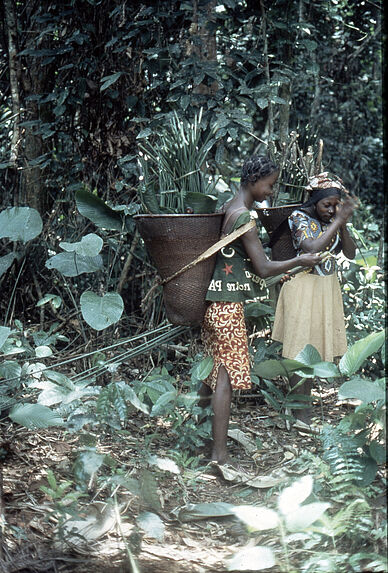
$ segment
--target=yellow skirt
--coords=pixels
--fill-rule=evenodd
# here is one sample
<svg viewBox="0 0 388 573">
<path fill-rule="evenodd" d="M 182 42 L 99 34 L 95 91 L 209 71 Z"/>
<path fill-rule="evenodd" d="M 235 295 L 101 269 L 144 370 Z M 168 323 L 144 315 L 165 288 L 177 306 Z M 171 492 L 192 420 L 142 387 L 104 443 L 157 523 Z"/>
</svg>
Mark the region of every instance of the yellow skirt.
<svg viewBox="0 0 388 573">
<path fill-rule="evenodd" d="M 342 296 L 338 279 L 336 274 L 325 276 L 309 274 L 299 274 L 284 284 L 281 289 L 277 305 L 272 335 L 272 339 L 283 343 L 282 357 L 293 359 L 307 344 L 314 346 L 319 352 L 323 361 L 332 361 L 336 357 L 342 356 L 347 351 L 347 345 Z"/>
</svg>

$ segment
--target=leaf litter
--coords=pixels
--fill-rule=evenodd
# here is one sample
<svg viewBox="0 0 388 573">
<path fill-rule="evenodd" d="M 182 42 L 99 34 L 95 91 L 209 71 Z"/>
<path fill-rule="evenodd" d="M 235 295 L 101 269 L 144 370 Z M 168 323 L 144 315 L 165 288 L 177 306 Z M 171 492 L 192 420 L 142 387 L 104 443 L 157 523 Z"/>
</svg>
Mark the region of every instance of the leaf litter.
<svg viewBox="0 0 388 573">
<path fill-rule="evenodd" d="M 98 452 L 110 457 L 127 474 L 123 480 L 117 479 L 116 492 L 119 512 L 106 502 L 107 490 L 91 482 L 89 491 L 78 499 L 82 517 L 69 515 L 62 532 L 66 532 L 66 548 L 58 533 L 59 518 L 53 503 L 40 488 L 47 483 L 47 471 L 52 469 L 58 482 L 74 479 L 72 469 L 79 444 L 76 436 L 57 428 L 48 428 L 32 433 L 7 421 L 1 421 L 3 443 L 8 445 L 8 455 L 3 465 L 3 493 L 5 526 L 2 542 L 3 552 L 0 573 L 35 570 L 39 563 L 44 564 L 44 571 L 87 573 L 97 571 L 125 571 L 125 549 L 128 542 L 134 547 L 140 572 L 167 573 L 208 573 L 225 571 L 225 564 L 230 556 L 245 547 L 250 535 L 231 511 L 235 504 L 268 505 L 275 496 L 270 492 L 299 473 L 289 464 L 304 450 L 316 451 L 317 437 L 286 430 L 284 421 L 267 406 L 240 397 L 233 404 L 228 446 L 234 459 L 238 460 L 243 472 L 221 465 L 216 475 L 208 464 L 192 468 L 183 466 L 169 456 L 175 445 L 167 430 L 160 429 L 147 451 L 148 436 L 155 430 L 150 427 L 149 418 L 140 413 L 126 425 L 127 447 L 123 447 L 123 439 L 107 435 L 98 437 Z M 336 405 L 334 395 L 324 405 L 326 420 L 336 423 L 345 405 Z M 280 545 L 276 532 L 265 532 L 260 537 L 260 544 Z"/>
</svg>

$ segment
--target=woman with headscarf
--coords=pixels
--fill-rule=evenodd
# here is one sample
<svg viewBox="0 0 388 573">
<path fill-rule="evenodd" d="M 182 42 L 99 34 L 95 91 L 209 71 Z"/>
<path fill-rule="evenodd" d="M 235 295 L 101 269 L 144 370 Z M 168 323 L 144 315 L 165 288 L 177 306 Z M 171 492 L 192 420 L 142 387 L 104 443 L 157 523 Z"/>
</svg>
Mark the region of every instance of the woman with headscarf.
<svg viewBox="0 0 388 573">
<path fill-rule="evenodd" d="M 336 255 L 342 251 L 347 258 L 353 259 L 355 255 L 355 245 L 345 225 L 351 218 L 357 202 L 345 188 L 341 179 L 324 172 L 310 179 L 306 189 L 310 194 L 310 199 L 288 217 L 293 243 L 298 255 L 305 253 L 325 253 L 321 262 L 308 272 L 300 273 L 284 284 L 280 292 L 275 315 L 272 338 L 283 343 L 282 357 L 294 359 L 308 343 L 316 348 L 324 361 L 332 361 L 346 352 L 347 346 L 342 296 L 337 275 Z M 310 396 L 311 390 L 311 381 L 300 383 L 300 378 L 295 375 L 291 379 L 291 387 L 295 388 L 294 393 Z M 311 423 L 311 407 L 306 407 L 293 412 L 300 426 Z"/>
</svg>

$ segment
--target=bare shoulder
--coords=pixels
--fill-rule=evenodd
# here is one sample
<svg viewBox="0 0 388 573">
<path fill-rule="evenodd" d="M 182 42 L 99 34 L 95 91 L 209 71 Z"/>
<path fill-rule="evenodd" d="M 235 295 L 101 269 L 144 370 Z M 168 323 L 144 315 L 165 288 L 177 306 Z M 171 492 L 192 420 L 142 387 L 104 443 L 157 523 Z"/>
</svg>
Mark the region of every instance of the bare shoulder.
<svg viewBox="0 0 388 573">
<path fill-rule="evenodd" d="M 225 213 L 223 228 L 223 234 L 228 233 L 233 227 L 237 220 L 241 215 L 245 213 L 249 214 L 249 210 L 245 207 L 238 207 L 234 205 L 231 205 L 226 208 Z"/>
</svg>

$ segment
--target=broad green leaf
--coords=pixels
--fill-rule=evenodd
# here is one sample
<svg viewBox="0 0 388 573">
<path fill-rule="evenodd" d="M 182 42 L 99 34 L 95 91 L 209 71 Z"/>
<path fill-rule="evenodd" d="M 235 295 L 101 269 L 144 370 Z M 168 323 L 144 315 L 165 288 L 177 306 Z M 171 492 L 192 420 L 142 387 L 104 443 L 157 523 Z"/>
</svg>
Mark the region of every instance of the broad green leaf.
<svg viewBox="0 0 388 573">
<path fill-rule="evenodd" d="M 10 253 L 6 255 L 1 257 L 0 258 L 0 277 L 11 267 L 14 260 L 18 258 L 16 254 L 14 253 Z"/>
<path fill-rule="evenodd" d="M 126 399 L 128 399 L 133 406 L 144 413 L 149 414 L 150 412 L 148 405 L 142 402 L 138 397 L 133 389 L 127 385 L 126 386 L 124 390 Z"/>
<path fill-rule="evenodd" d="M 0 212 L 0 238 L 8 238 L 14 241 L 18 241 L 19 240 L 25 243 L 35 238 L 41 233 L 43 226 L 42 220 L 37 210 L 27 207 L 11 207 Z"/>
<path fill-rule="evenodd" d="M 318 351 L 313 345 L 307 344 L 298 354 L 295 358 L 296 361 L 298 361 L 307 366 L 312 366 L 317 363 L 322 362 L 322 359 Z"/>
<path fill-rule="evenodd" d="M 357 481 L 357 485 L 362 486 L 360 487 L 365 487 L 371 484 L 375 479 L 378 468 L 376 461 L 370 457 L 365 458 L 361 458 L 361 462 L 363 467 L 363 471 L 361 479 Z"/>
<path fill-rule="evenodd" d="M 307 528 L 320 518 L 330 506 L 330 504 L 325 502 L 314 502 L 306 505 L 297 507 L 293 512 L 287 514 L 285 520 L 287 529 L 292 532 L 303 530 Z"/>
<path fill-rule="evenodd" d="M 342 374 L 349 376 L 356 372 L 367 358 L 378 351 L 384 343 L 386 335 L 385 329 L 381 331 L 372 333 L 364 338 L 352 345 L 341 359 L 339 364 L 339 368 Z"/>
<path fill-rule="evenodd" d="M 386 448 L 375 440 L 374 440 L 370 443 L 369 448 L 369 450 L 371 457 L 375 460 L 377 464 L 383 464 L 386 460 L 386 454 L 387 456 Z"/>
<path fill-rule="evenodd" d="M 40 383 L 39 382 L 39 387 L 43 388 L 43 391 L 39 395 L 38 399 L 38 403 L 47 406 L 52 406 L 61 403 L 64 399 L 68 393 L 68 390 L 52 382 L 45 381 Z"/>
<path fill-rule="evenodd" d="M 165 410 L 165 406 L 170 403 L 175 401 L 175 400 L 177 396 L 177 392 L 178 391 L 174 390 L 173 391 L 167 392 L 163 394 L 158 398 L 151 411 L 151 416 L 156 416 L 162 414 Z"/>
<path fill-rule="evenodd" d="M 253 372 L 258 376 L 268 379 L 272 379 L 281 376 L 291 377 L 297 370 L 307 374 L 312 374 L 312 368 L 306 366 L 302 363 L 296 360 L 286 359 L 278 360 L 272 359 L 270 360 L 263 361 L 253 366 Z"/>
<path fill-rule="evenodd" d="M 278 514 L 274 511 L 268 508 L 245 505 L 233 507 L 233 513 L 246 525 L 249 532 L 262 531 L 272 529 L 278 526 L 279 522 Z"/>
<path fill-rule="evenodd" d="M 123 217 L 116 211 L 111 208 L 102 200 L 92 193 L 84 189 L 80 189 L 75 193 L 77 207 L 80 213 L 101 228 L 112 230 L 117 230 L 121 231 L 123 228 Z"/>
<path fill-rule="evenodd" d="M 331 362 L 327 362 L 323 361 L 313 365 L 313 373 L 315 377 L 322 378 L 330 378 L 339 377 L 340 373 L 337 366 Z"/>
<path fill-rule="evenodd" d="M 1 412 L 6 409 L 8 409 L 13 406 L 16 402 L 15 398 L 9 396 L 5 396 L 0 394 L 0 412 Z"/>
<path fill-rule="evenodd" d="M 255 571 L 259 571 L 272 568 L 276 565 L 276 561 L 274 552 L 270 547 L 258 546 L 241 549 L 233 557 L 225 562 L 228 571 L 247 571 L 251 572 Z"/>
<path fill-rule="evenodd" d="M 357 377 L 346 382 L 340 386 L 338 393 L 339 399 L 351 398 L 360 400 L 365 403 L 369 403 L 380 400 L 385 400 L 385 391 L 375 382 Z"/>
<path fill-rule="evenodd" d="M 11 329 L 7 327 L 0 326 L 0 350 L 5 343 L 8 337 L 11 332 Z"/>
<path fill-rule="evenodd" d="M 5 379 L 18 378 L 20 377 L 22 373 L 22 369 L 18 362 L 9 360 L 10 361 L 6 360 L 0 364 L 0 379 L 3 378 Z"/>
<path fill-rule="evenodd" d="M 313 485 L 313 480 L 311 476 L 307 475 L 298 480 L 281 492 L 278 499 L 278 508 L 283 515 L 287 515 L 293 512 L 308 498 L 312 491 Z"/>
<path fill-rule="evenodd" d="M 36 404 L 22 403 L 24 404 L 19 404 L 13 407 L 9 415 L 9 416 L 14 422 L 31 429 L 40 428 L 46 428 L 50 426 L 56 426 L 63 425 L 64 423 L 63 419 L 57 414 L 49 408 L 40 404 Z"/>
<path fill-rule="evenodd" d="M 102 330 L 117 322 L 120 319 L 124 309 L 124 304 L 121 296 L 117 293 L 108 293 L 103 296 L 102 297 L 91 291 L 85 291 L 80 298 L 81 312 L 83 317 L 87 324 L 96 330 Z"/>
<path fill-rule="evenodd" d="M 83 237 L 82 237 L 81 241 L 73 243 L 66 242 L 62 242 L 58 245 L 66 251 L 71 252 L 75 251 L 79 255 L 87 257 L 93 257 L 97 256 L 100 252 L 102 248 L 103 244 L 103 240 L 97 234 L 91 233 Z"/>
<path fill-rule="evenodd" d="M 214 365 L 214 361 L 211 356 L 207 356 L 197 364 L 194 367 L 192 375 L 194 379 L 201 380 L 205 380 L 210 374 L 212 370 Z"/>
<path fill-rule="evenodd" d="M 143 512 L 135 519 L 140 529 L 142 529 L 147 537 L 150 537 L 158 540 L 159 541 L 163 541 L 165 533 L 165 527 L 163 522 L 160 517 L 156 514 L 151 512 Z"/>
<path fill-rule="evenodd" d="M 55 269 L 65 276 L 72 277 L 85 273 L 91 273 L 103 269 L 103 264 L 101 256 L 99 255 L 95 257 L 86 257 L 78 255 L 74 252 L 64 252 L 55 255 L 46 261 L 45 266 L 50 269 Z"/>
<path fill-rule="evenodd" d="M 197 192 L 187 192 L 185 199 L 185 208 L 191 208 L 194 214 L 214 213 L 216 206 L 217 202 L 217 198 L 203 193 Z"/>
<path fill-rule="evenodd" d="M 42 345 L 35 348 L 35 353 L 36 357 L 41 358 L 47 357 L 52 355 L 53 353 L 50 347 L 45 345 Z"/>
<path fill-rule="evenodd" d="M 155 194 L 152 190 L 147 188 L 148 189 L 139 190 L 141 199 L 147 211 L 153 214 L 160 214 L 161 210 L 159 203 Z"/>
<path fill-rule="evenodd" d="M 215 517 L 222 517 L 234 515 L 233 511 L 234 505 L 222 502 L 214 502 L 212 503 L 207 503 L 189 504 L 183 507 L 177 509 L 172 512 L 181 522 L 188 522 L 212 518 Z"/>
<path fill-rule="evenodd" d="M 124 475 L 115 475 L 108 479 L 111 484 L 118 485 L 129 491 L 136 496 L 141 496 L 141 488 L 139 480 L 131 477 L 127 477 Z"/>
</svg>

